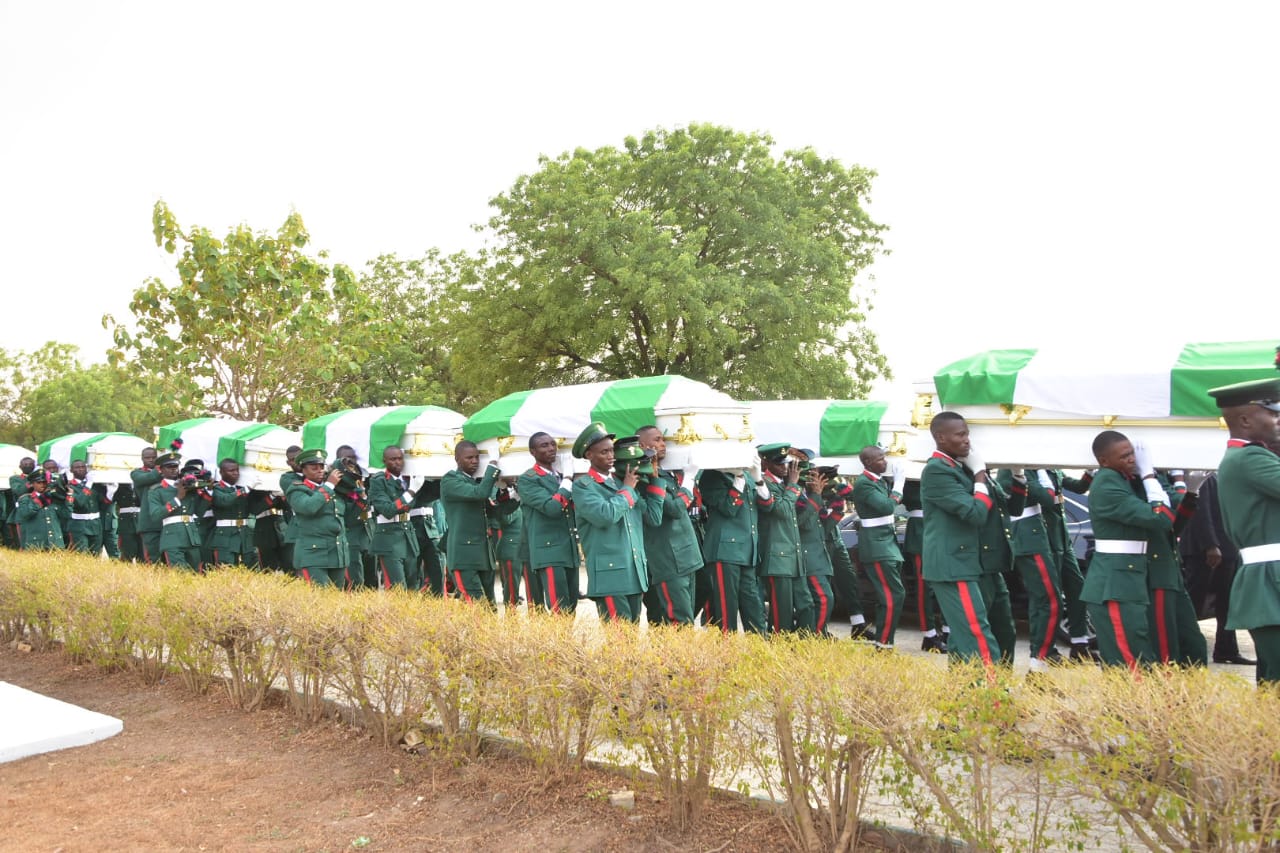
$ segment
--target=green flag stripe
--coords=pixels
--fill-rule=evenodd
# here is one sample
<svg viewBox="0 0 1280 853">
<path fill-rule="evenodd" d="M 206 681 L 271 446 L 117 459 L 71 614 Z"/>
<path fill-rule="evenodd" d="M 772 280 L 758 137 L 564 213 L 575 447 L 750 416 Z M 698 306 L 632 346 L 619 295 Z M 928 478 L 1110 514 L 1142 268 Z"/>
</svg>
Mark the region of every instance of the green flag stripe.
<svg viewBox="0 0 1280 853">
<path fill-rule="evenodd" d="M 533 391 L 527 390 L 505 396 L 487 405 L 468 419 L 463 426 L 463 435 L 465 439 L 475 442 L 511 435 L 511 418 L 519 411 Z"/>
<path fill-rule="evenodd" d="M 398 445 L 403 436 L 407 424 L 429 409 L 439 407 L 419 406 L 398 406 L 371 424 L 369 438 L 369 465 L 381 466 L 383 451 L 390 446 Z"/>
<path fill-rule="evenodd" d="M 342 410 L 337 412 L 312 419 L 304 424 L 301 435 L 301 445 L 304 450 L 325 448 L 326 429 L 330 423 L 346 414 L 352 410 Z"/>
<path fill-rule="evenodd" d="M 1244 342 L 1198 343 L 1189 344 L 1184 348 L 1171 372 L 1170 415 L 1186 417 L 1218 417 L 1219 410 L 1212 398 L 1206 394 L 1209 389 L 1238 382 L 1279 377 L 1274 365 L 1276 354 L 1276 341 L 1246 341 Z"/>
<path fill-rule="evenodd" d="M 116 435 L 136 437 L 129 433 L 119 432 L 107 432 L 91 435 L 85 439 L 72 445 L 68 460 L 68 463 L 76 461 L 87 461 L 87 455 L 89 448 L 105 437 Z M 51 450 L 54 445 L 63 440 L 67 436 L 62 436 L 39 444 L 37 455 L 37 462 L 41 464 L 49 459 Z"/>
<path fill-rule="evenodd" d="M 633 434 L 638 428 L 654 423 L 654 408 L 671 383 L 671 376 L 665 375 L 622 380 L 611 384 L 603 393 L 591 413 L 592 420 L 604 422 L 609 431 L 621 436 Z"/>
<path fill-rule="evenodd" d="M 178 422 L 159 428 L 157 438 L 157 447 L 160 452 L 164 452 L 168 450 L 172 441 L 181 437 L 184 432 L 214 419 L 210 417 L 199 417 Z"/>
<path fill-rule="evenodd" d="M 881 421 L 888 408 L 887 402 L 863 401 L 832 401 L 822 416 L 819 426 L 819 447 L 818 452 L 820 456 L 856 456 L 865 446 L 877 444 Z"/>
<path fill-rule="evenodd" d="M 213 465 L 219 465 L 224 458 L 231 458 L 243 465 L 246 443 L 278 428 L 272 424 L 254 424 L 220 437 L 218 441 L 217 452 L 217 459 L 213 461 Z"/>
<path fill-rule="evenodd" d="M 934 377 L 935 389 L 943 406 L 970 405 L 996 405 L 1013 402 L 1017 374 L 1034 358 L 1037 349 L 1005 349 L 987 351 L 955 362 L 941 369 Z"/>
</svg>

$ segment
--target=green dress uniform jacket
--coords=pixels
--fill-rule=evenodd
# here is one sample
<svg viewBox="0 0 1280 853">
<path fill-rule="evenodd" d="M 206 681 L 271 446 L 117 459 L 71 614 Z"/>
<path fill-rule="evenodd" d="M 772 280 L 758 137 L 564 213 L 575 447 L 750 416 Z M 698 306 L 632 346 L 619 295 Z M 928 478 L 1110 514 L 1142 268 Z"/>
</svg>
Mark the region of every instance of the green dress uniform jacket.
<svg viewBox="0 0 1280 853">
<path fill-rule="evenodd" d="M 921 480 L 922 505 L 926 521 L 923 540 L 923 569 L 927 581 L 955 581 L 976 579 L 984 572 L 981 557 L 981 533 L 993 506 L 991 496 L 974 492 L 975 476 L 955 460 L 938 451 L 925 464 Z"/>
<path fill-rule="evenodd" d="M 288 471 L 281 475 L 280 482 L 280 492 L 286 497 L 285 516 L 285 527 L 282 544 L 286 546 L 292 545 L 296 540 L 296 525 L 294 521 L 294 515 L 295 511 L 292 507 L 292 502 L 288 500 L 289 490 L 295 485 L 302 482 L 304 478 L 301 474 L 293 471 Z"/>
<path fill-rule="evenodd" d="M 1224 526 L 1233 543 L 1241 549 L 1241 564 L 1232 583 L 1227 628 L 1232 629 L 1257 629 L 1280 625 L 1280 458 L 1262 446 L 1231 440 L 1219 468 L 1219 501 Z"/>
<path fill-rule="evenodd" d="M 294 514 L 294 542 L 293 555 L 295 568 L 301 571 L 315 569 L 331 570 L 346 569 L 349 564 L 349 553 L 342 513 L 342 504 L 328 484 L 317 484 L 299 476 L 285 495 Z"/>
<path fill-rule="evenodd" d="M 761 527 L 759 572 L 761 576 L 772 577 L 800 578 L 804 576 L 796 515 L 796 503 L 803 495 L 800 485 L 787 483 L 766 472 L 764 478 L 771 495 L 770 500 L 759 502 L 759 508 L 762 514 Z"/>
<path fill-rule="evenodd" d="M 250 490 L 241 486 L 219 481 L 213 484 L 210 491 L 214 521 L 208 544 L 214 564 L 254 563 L 254 533 L 256 525 L 255 515 L 250 511 Z"/>
<path fill-rule="evenodd" d="M 708 563 L 720 562 L 752 567 L 758 563 L 760 543 L 759 505 L 764 501 L 756 494 L 754 485 L 748 482 L 742 492 L 733 487 L 733 481 L 728 474 L 717 470 L 702 471 L 699 486 L 703 502 L 708 511 L 706 531 L 704 541 L 704 559 Z"/>
<path fill-rule="evenodd" d="M 1025 508 L 1027 493 L 1026 485 L 1014 481 L 1009 492 L 1001 486 L 996 478 L 988 477 L 988 486 L 993 505 L 982 525 L 980 540 L 982 569 L 984 574 L 991 575 L 1002 574 L 1012 569 L 1011 536 L 1011 516 L 1020 516 Z"/>
<path fill-rule="evenodd" d="M 376 514 L 372 521 L 371 550 L 374 555 L 416 560 L 420 553 L 417 536 L 409 515 L 415 496 L 407 490 L 402 480 L 383 471 L 369 477 L 367 485 L 370 503 Z"/>
<path fill-rule="evenodd" d="M 862 522 L 858 532 L 858 557 L 865 567 L 877 562 L 900 562 L 904 559 L 896 538 L 896 527 L 894 515 L 897 504 L 891 493 L 889 483 L 882 478 L 865 471 L 855 479 L 852 497 L 855 509 Z"/>
<path fill-rule="evenodd" d="M 657 584 L 690 575 L 703 566 L 702 556 L 689 512 L 694 503 L 693 495 L 681 487 L 671 472 L 659 470 L 652 482 L 646 489 L 646 499 L 661 502 L 661 514 L 655 519 L 649 512 L 644 515 L 644 538 L 650 584 Z"/>
<path fill-rule="evenodd" d="M 181 557 L 174 557 L 181 552 L 192 568 L 199 568 L 199 550 L 202 543 L 199 531 L 199 513 L 203 512 L 206 503 L 197 491 L 191 491 L 180 501 L 177 495 L 177 481 L 163 481 L 150 489 L 147 494 L 149 518 L 160 524 L 159 548 L 162 554 L 167 554 L 170 563 L 181 565 Z M 193 560 L 190 552 L 197 554 Z"/>
<path fill-rule="evenodd" d="M 475 571 L 490 572 L 495 571 L 495 560 L 489 536 L 489 503 L 500 470 L 495 466 L 489 465 L 482 477 L 477 480 L 456 469 L 448 472 L 441 480 L 441 498 L 447 523 L 446 546 L 447 568 Z"/>
<path fill-rule="evenodd" d="M 797 502 L 797 517 L 804 574 L 808 576 L 828 577 L 834 574 L 833 566 L 827 547 L 827 536 L 822 517 L 823 506 L 818 497 L 806 491 Z"/>
<path fill-rule="evenodd" d="M 130 471 L 131 482 L 140 510 L 137 520 L 136 531 L 140 533 L 159 531 L 161 524 L 160 517 L 152 518 L 151 507 L 148 497 L 150 490 L 161 483 L 162 478 L 157 469 L 144 467 Z"/>
<path fill-rule="evenodd" d="M 70 508 L 70 520 L 68 526 L 71 548 L 96 553 L 102 548 L 102 506 L 97 492 L 87 483 L 70 478 L 67 483 L 68 501 Z"/>
<path fill-rule="evenodd" d="M 572 491 L 561 487 L 561 478 L 553 471 L 536 464 L 520 476 L 517 482 L 524 518 L 523 530 L 528 549 L 530 566 L 540 570 L 550 566 L 569 567 L 576 571 L 580 563 L 577 539 L 574 532 L 576 524 Z"/>
<path fill-rule="evenodd" d="M 660 520 L 663 502 L 655 496 L 652 500 L 641 498 L 634 489 L 622 485 L 612 476 L 607 477 L 593 469 L 574 482 L 573 499 L 586 562 L 588 580 L 587 596 L 591 598 L 639 595 L 648 589 L 648 573 L 643 531 L 646 512 L 652 522 Z"/>
<path fill-rule="evenodd" d="M 902 501 L 903 508 L 907 510 L 907 521 L 901 550 L 907 555 L 921 555 L 923 551 L 923 533 L 924 529 L 923 510 L 920 493 L 920 484 L 918 480 L 908 480 L 904 485 Z"/>
<path fill-rule="evenodd" d="M 62 549 L 64 545 L 62 532 L 55 502 L 50 498 L 38 496 L 33 491 L 20 496 L 15 514 L 15 523 L 19 529 L 20 547 L 24 550 L 47 550 Z"/>
<path fill-rule="evenodd" d="M 1167 534 L 1171 531 L 1174 518 L 1172 511 L 1161 503 L 1149 502 L 1138 496 L 1129 480 L 1114 470 L 1100 469 L 1093 479 L 1090 494 L 1090 509 L 1095 537 L 1100 546 L 1093 556 L 1082 594 L 1083 601 L 1096 604 L 1112 601 L 1121 603 L 1146 605 L 1149 599 L 1147 555 L 1143 553 L 1110 553 L 1106 542 L 1129 542 L 1146 547 L 1150 533 Z"/>
<path fill-rule="evenodd" d="M 360 486 L 349 492 L 335 493 L 342 502 L 344 523 L 349 548 L 352 553 L 367 553 L 371 551 L 372 541 L 370 530 L 371 521 L 369 497 L 364 487 Z"/>
<path fill-rule="evenodd" d="M 521 512 L 511 512 L 498 515 L 497 520 L 498 531 L 496 553 L 496 557 L 500 562 L 511 561 L 515 569 L 519 570 L 524 550 L 522 546 L 523 521 Z"/>
</svg>

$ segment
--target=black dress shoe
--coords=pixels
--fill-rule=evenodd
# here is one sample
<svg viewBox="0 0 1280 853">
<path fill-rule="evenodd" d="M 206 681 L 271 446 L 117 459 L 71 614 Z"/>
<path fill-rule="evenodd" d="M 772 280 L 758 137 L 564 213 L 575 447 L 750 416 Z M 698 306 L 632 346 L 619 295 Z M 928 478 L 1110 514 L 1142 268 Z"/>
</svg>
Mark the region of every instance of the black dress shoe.
<svg viewBox="0 0 1280 853">
<path fill-rule="evenodd" d="M 869 623 L 863 622 L 851 626 L 851 638 L 857 640 L 866 639 L 870 639 L 869 635 L 873 635 L 871 629 L 872 627 Z"/>
<path fill-rule="evenodd" d="M 948 648 L 944 639 L 939 635 L 924 637 L 922 643 L 922 650 L 926 652 L 931 652 L 944 655 L 948 653 Z"/>
<path fill-rule="evenodd" d="M 1220 657 L 1215 655 L 1212 660 L 1217 664 L 1256 666 L 1256 660 L 1249 659 L 1238 654 L 1232 656 Z"/>
<path fill-rule="evenodd" d="M 1072 662 L 1095 663 L 1100 661 L 1100 656 L 1097 651 L 1091 649 L 1087 643 L 1073 643 L 1071 649 L 1069 658 Z"/>
</svg>

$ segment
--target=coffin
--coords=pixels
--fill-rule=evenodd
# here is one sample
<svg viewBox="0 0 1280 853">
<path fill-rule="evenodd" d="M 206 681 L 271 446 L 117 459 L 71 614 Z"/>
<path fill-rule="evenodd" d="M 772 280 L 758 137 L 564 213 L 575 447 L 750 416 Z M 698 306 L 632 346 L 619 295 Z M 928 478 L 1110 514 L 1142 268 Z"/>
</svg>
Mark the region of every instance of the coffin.
<svg viewBox="0 0 1280 853">
<path fill-rule="evenodd" d="M 749 407 L 703 383 L 672 374 L 596 383 L 546 388 L 512 394 L 490 404 L 465 421 L 462 435 L 480 446 L 482 453 L 498 461 L 505 474 L 517 475 L 532 466 L 533 460 L 528 451 L 529 438 L 540 431 L 554 436 L 560 449 L 561 470 L 586 471 L 585 461 L 571 459 L 572 443 L 586 426 L 597 420 L 618 436 L 629 435 L 645 425 L 656 425 L 666 437 L 667 455 L 663 467 L 679 470 L 692 460 L 703 469 L 735 469 L 749 466 L 756 457 Z"/>
<path fill-rule="evenodd" d="M 43 464 L 46 460 L 53 459 L 58 463 L 61 471 L 66 472 L 71 462 L 82 460 L 86 462 L 89 470 L 89 478 L 93 483 L 108 484 L 131 483 L 130 472 L 141 466 L 140 454 L 149 444 L 145 440 L 126 433 L 86 433 L 71 434 L 40 443 L 36 456 L 38 463 Z"/>
<path fill-rule="evenodd" d="M 4 472 L 0 479 L 0 490 L 9 490 L 9 477 L 21 474 L 19 466 L 20 462 L 23 458 L 36 458 L 36 453 L 21 446 L 8 444 L 0 444 L 0 472 Z"/>
<path fill-rule="evenodd" d="M 216 476 L 219 462 L 226 458 L 234 459 L 241 467 L 239 485 L 249 488 L 277 491 L 281 475 L 290 470 L 285 453 L 288 447 L 300 443 L 300 433 L 274 425 L 224 418 L 201 417 L 157 428 L 157 448 L 167 449 L 175 438 L 183 442 L 181 453 L 184 459 L 201 459 Z"/>
<path fill-rule="evenodd" d="M 411 477 L 438 478 L 456 467 L 453 457 L 454 448 L 460 439 L 464 416 L 450 409 L 436 406 L 397 406 L 348 409 L 314 419 L 303 425 L 301 445 L 305 448 L 323 448 L 331 461 L 338 447 L 352 445 L 360 465 L 371 470 L 382 470 L 382 452 L 389 446 L 400 446 L 405 452 L 404 474 Z"/>
<path fill-rule="evenodd" d="M 1220 463 L 1228 434 L 1208 390 L 1229 383 L 1276 377 L 1274 341 L 1211 343 L 1142 343 L 1128 347 L 1014 349 L 990 350 L 942 367 L 931 380 L 915 383 L 916 402 L 911 421 L 924 433 L 931 416 L 944 409 L 958 412 L 967 418 L 974 447 L 990 466 L 1013 464 L 1038 467 L 1096 468 L 1091 446 L 1094 436 L 1110 428 L 1149 445 L 1157 467 L 1212 470 Z M 927 439 L 913 446 L 912 458 L 923 459 L 933 450 Z"/>
<path fill-rule="evenodd" d="M 909 447 L 917 438 L 918 430 L 909 423 L 909 407 L 905 402 L 895 407 L 886 402 L 850 400 L 791 400 L 787 401 L 755 401 L 748 404 L 751 409 L 751 423 L 758 443 L 790 442 L 793 447 L 814 451 L 817 455 L 814 464 L 824 466 L 838 466 L 841 475 L 857 475 L 864 469 L 858 457 L 861 450 L 868 445 L 878 445 L 884 448 L 891 461 L 901 461 L 909 476 L 918 476 L 922 463 L 908 459 Z"/>
</svg>

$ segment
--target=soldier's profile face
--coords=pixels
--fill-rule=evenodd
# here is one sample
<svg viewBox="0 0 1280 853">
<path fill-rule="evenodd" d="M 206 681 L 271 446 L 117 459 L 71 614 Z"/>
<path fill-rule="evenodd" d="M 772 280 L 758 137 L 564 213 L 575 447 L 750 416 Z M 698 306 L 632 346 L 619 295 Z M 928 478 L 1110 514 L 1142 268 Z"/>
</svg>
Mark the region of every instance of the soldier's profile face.
<svg viewBox="0 0 1280 853">
<path fill-rule="evenodd" d="M 660 430 L 656 429 L 649 429 L 637 434 L 640 440 L 639 443 L 642 448 L 654 450 L 654 463 L 660 463 L 665 459 L 666 449 L 665 438 Z"/>
<path fill-rule="evenodd" d="M 1131 477 L 1137 473 L 1136 458 L 1132 443 L 1126 439 L 1117 441 L 1108 448 L 1098 460 L 1103 467 L 1117 471 L 1127 477 Z"/>
<path fill-rule="evenodd" d="M 20 462 L 19 466 L 20 470 L 24 475 L 30 473 L 35 470 L 36 464 L 34 459 L 30 457 L 24 457 Z"/>
<path fill-rule="evenodd" d="M 962 458 L 968 456 L 971 448 L 968 425 L 963 419 L 948 419 L 940 423 L 934 431 L 934 437 L 937 448 L 953 458 Z"/>
</svg>

